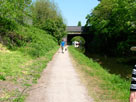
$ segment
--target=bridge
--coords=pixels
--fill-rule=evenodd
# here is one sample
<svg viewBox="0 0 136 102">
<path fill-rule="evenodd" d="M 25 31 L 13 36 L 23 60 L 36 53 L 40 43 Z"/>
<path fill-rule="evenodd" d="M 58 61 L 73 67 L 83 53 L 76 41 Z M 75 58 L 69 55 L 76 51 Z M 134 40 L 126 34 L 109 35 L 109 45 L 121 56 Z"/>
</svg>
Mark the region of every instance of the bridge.
<svg viewBox="0 0 136 102">
<path fill-rule="evenodd" d="M 74 34 L 78 35 L 83 33 L 84 26 L 67 26 L 66 31 L 67 31 L 69 35 Z"/>
<path fill-rule="evenodd" d="M 72 44 L 71 39 L 76 36 L 80 36 L 84 38 L 87 43 L 89 41 L 89 37 L 90 39 L 91 37 L 90 38 L 91 34 L 87 34 L 84 26 L 67 26 L 66 28 L 67 34 L 67 38 L 66 36 L 67 42 L 70 46 Z"/>
</svg>

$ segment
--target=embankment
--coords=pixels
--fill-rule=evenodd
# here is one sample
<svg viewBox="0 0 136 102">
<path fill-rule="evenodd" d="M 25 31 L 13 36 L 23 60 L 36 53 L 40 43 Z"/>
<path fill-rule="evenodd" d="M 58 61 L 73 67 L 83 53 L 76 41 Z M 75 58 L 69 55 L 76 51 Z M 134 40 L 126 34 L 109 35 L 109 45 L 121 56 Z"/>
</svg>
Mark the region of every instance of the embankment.
<svg viewBox="0 0 136 102">
<path fill-rule="evenodd" d="M 48 62 L 52 59 L 52 57 L 57 50 L 58 48 L 57 41 L 56 43 L 55 38 L 49 35 L 44 31 L 33 27 L 25 26 L 18 25 L 16 29 L 13 30 L 15 31 L 7 31 L 0 35 L 0 43 L 1 41 L 0 48 L 0 102 L 24 102 L 24 100 L 27 94 L 26 93 L 33 84 L 36 83 L 39 78 L 41 74 L 41 73 L 46 66 Z"/>
<path fill-rule="evenodd" d="M 74 48 L 73 47 L 69 47 L 69 50 L 71 55 L 73 59 L 77 69 L 80 73 L 82 80 L 85 84 L 87 87 L 90 94 L 95 100 L 97 102 L 128 102 L 129 96 L 129 90 L 130 82 L 123 79 L 119 76 L 117 75 L 111 74 L 106 70 L 101 67 L 97 62 L 95 62 L 91 59 L 90 59 L 83 54 L 78 51 Z"/>
</svg>

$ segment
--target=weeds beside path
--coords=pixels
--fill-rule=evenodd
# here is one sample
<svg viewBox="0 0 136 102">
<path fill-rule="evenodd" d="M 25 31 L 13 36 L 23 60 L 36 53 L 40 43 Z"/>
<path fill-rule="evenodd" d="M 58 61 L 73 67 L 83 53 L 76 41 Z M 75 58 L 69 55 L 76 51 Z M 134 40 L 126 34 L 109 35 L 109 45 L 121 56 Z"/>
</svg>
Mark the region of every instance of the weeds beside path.
<svg viewBox="0 0 136 102">
<path fill-rule="evenodd" d="M 46 66 L 48 62 L 52 59 L 52 57 L 57 50 L 59 48 L 56 46 L 57 47 L 53 49 L 46 53 L 44 56 L 36 58 L 33 58 L 28 55 L 24 55 L 26 54 L 19 52 L 21 51 L 8 51 L 0 52 L 0 102 L 24 102 L 24 101 L 26 94 L 26 93 L 29 89 L 34 83 L 37 83 L 37 79 L 39 79 L 41 74 L 41 73 Z"/>
<path fill-rule="evenodd" d="M 120 76 L 118 76 L 113 74 L 107 73 L 109 72 L 105 70 L 97 63 L 92 61 L 94 60 L 90 59 L 83 54 L 78 51 L 72 47 L 69 47 L 70 54 L 72 55 L 72 58 L 74 61 L 76 68 L 79 72 L 81 76 L 83 82 L 84 82 L 88 89 L 90 94 L 94 98 L 96 102 L 128 102 L 129 96 L 129 90 L 130 82 L 125 80 L 126 79 L 121 79 Z"/>
</svg>

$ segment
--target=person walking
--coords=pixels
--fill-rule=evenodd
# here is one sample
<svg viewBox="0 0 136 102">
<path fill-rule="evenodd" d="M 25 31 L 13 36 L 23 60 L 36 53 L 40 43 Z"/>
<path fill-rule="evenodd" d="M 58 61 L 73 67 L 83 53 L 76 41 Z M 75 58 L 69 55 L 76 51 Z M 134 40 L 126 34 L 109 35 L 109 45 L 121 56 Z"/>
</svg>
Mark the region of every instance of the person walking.
<svg viewBox="0 0 136 102">
<path fill-rule="evenodd" d="M 136 65 L 135 65 L 132 72 L 132 77 L 130 89 L 130 102 L 136 102 Z"/>
<path fill-rule="evenodd" d="M 61 44 L 61 48 L 63 54 L 64 53 L 64 49 L 66 42 L 63 40 L 62 39 L 60 46 Z"/>
<path fill-rule="evenodd" d="M 132 72 L 132 76 L 130 90 L 130 95 L 129 102 L 136 102 L 136 64 L 135 64 Z M 131 47 L 131 51 L 136 51 L 136 45 L 135 47 Z"/>
</svg>

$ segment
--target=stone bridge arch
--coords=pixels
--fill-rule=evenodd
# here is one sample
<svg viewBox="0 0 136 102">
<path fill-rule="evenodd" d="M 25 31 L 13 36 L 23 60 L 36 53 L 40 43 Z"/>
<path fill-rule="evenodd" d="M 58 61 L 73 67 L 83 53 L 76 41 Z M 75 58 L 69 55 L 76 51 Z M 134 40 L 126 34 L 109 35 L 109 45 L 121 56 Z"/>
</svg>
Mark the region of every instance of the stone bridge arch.
<svg viewBox="0 0 136 102">
<path fill-rule="evenodd" d="M 66 40 L 67 38 L 67 44 L 70 45 L 72 44 L 71 39 L 76 36 L 80 36 L 84 38 L 86 42 L 85 46 L 87 46 L 88 42 L 92 39 L 92 34 L 87 34 L 87 33 L 84 26 L 67 26 L 66 31 L 67 31 L 67 35 Z"/>
</svg>

